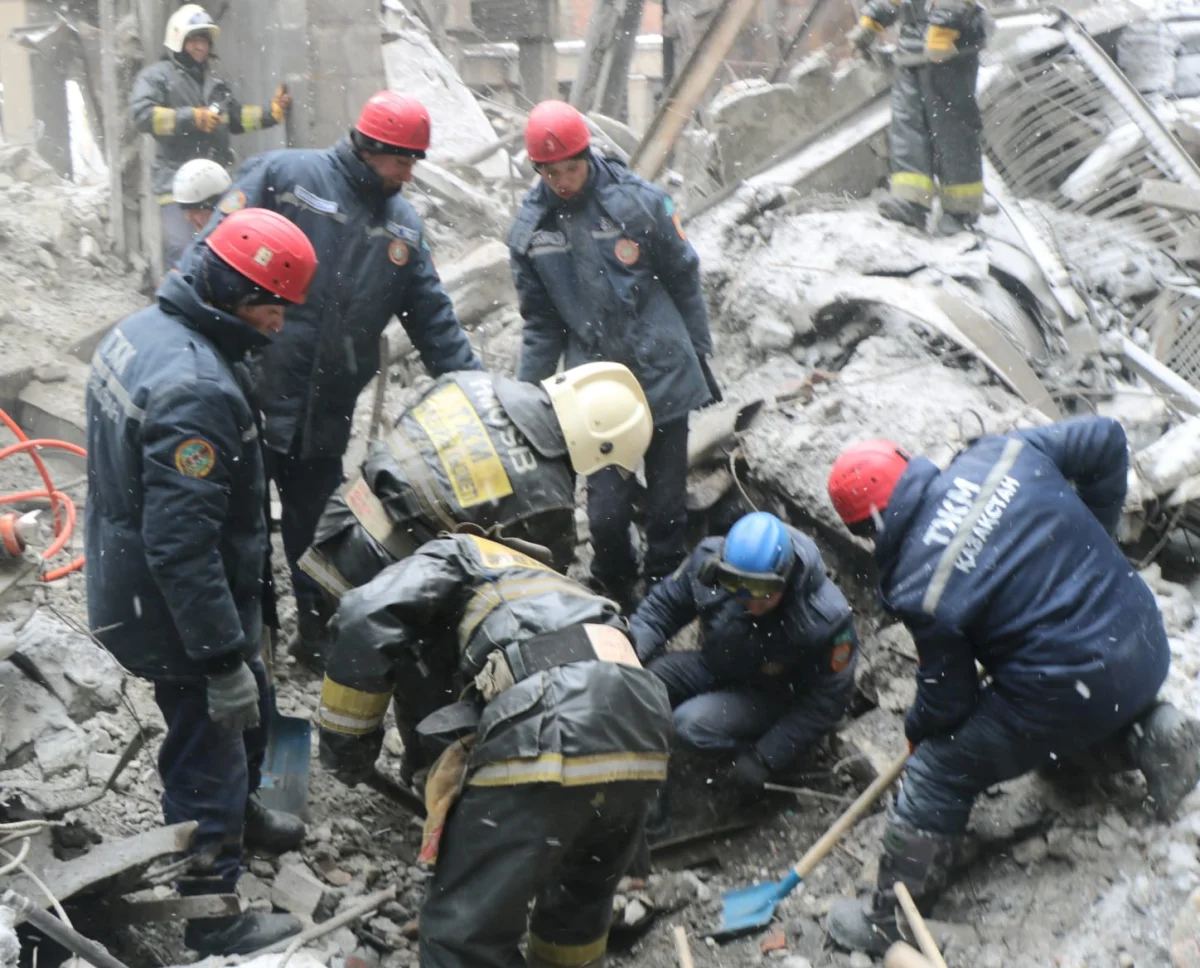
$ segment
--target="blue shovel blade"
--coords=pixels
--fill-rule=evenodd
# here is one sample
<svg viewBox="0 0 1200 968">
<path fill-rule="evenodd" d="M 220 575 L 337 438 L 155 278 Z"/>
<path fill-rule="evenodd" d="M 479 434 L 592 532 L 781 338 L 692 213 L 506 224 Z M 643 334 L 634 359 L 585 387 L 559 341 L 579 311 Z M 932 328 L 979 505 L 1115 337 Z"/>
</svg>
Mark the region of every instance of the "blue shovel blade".
<svg viewBox="0 0 1200 968">
<path fill-rule="evenodd" d="M 777 904 L 794 890 L 802 879 L 792 870 L 782 881 L 768 882 L 727 892 L 723 896 L 722 923 L 711 935 L 716 939 L 731 938 L 766 926 L 772 920 Z"/>
</svg>

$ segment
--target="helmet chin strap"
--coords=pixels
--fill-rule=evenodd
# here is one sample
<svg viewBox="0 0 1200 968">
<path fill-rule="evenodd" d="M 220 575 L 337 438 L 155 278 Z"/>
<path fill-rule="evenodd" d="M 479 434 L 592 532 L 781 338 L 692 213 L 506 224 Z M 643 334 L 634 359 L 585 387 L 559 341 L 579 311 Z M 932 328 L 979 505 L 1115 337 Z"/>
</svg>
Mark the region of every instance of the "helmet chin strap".
<svg viewBox="0 0 1200 968">
<path fill-rule="evenodd" d="M 877 533 L 882 533 L 884 524 L 882 516 L 878 508 L 873 503 L 870 508 L 870 512 L 873 523 L 876 529 Z"/>
</svg>

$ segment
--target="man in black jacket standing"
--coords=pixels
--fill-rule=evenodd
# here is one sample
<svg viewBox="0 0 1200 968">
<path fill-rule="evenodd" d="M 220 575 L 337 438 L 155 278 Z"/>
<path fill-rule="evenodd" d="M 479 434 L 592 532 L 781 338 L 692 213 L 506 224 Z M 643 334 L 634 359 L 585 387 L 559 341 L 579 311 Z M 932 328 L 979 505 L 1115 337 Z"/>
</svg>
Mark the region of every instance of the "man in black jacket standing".
<svg viewBox="0 0 1200 968">
<path fill-rule="evenodd" d="M 321 261 L 307 302 L 290 314 L 288 329 L 264 351 L 262 399 L 268 476 L 277 484 L 282 502 L 281 532 L 297 603 L 298 633 L 289 650 L 301 660 L 319 666 L 327 644 L 325 627 L 330 614 L 317 584 L 298 567 L 328 501 L 342 480 L 342 458 L 350 439 L 352 414 L 359 394 L 385 361 L 379 359 L 380 336 L 392 316 L 399 318 L 432 375 L 481 368 L 432 263 L 420 218 L 400 193 L 430 143 L 431 120 L 423 104 L 385 90 L 368 99 L 348 137 L 326 150 L 280 150 L 259 155 L 242 167 L 209 228 L 224 215 L 252 205 L 275 210 L 299 226 L 312 241 Z M 184 257 L 184 266 L 191 265 L 200 249 L 198 240 Z"/>
<path fill-rule="evenodd" d="M 244 358 L 264 346 L 283 328 L 283 303 L 302 303 L 316 266 L 314 249 L 300 230 L 277 214 L 254 209 L 226 222 L 205 243 L 193 277 L 171 272 L 158 292 L 158 303 L 125 319 L 103 339 L 94 356 L 87 392 L 89 497 L 86 512 L 88 618 L 104 644 L 128 671 L 151 680 L 168 729 L 157 761 L 164 785 L 163 810 L 167 822 L 199 821 L 192 848 L 197 860 L 178 886 L 182 894 L 232 893 L 238 878 L 243 844 L 278 851 L 294 849 L 303 839 L 304 825 L 294 816 L 265 809 L 254 798 L 266 745 L 264 706 L 269 690 L 259 652 L 263 620 L 263 577 L 268 551 L 264 474 L 258 420 Z M 293 917 L 251 911 L 238 916 L 189 922 L 186 945 L 205 954 L 246 953 L 300 930 Z"/>
</svg>

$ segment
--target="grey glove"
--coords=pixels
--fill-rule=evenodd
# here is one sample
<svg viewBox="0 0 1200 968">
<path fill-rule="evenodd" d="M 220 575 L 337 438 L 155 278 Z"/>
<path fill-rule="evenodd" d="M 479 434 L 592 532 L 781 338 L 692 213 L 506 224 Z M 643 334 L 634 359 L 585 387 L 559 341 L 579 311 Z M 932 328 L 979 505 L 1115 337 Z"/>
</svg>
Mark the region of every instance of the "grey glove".
<svg viewBox="0 0 1200 968">
<path fill-rule="evenodd" d="M 849 43 L 860 52 L 866 52 L 874 43 L 877 38 L 876 33 L 864 25 L 860 23 L 847 33 L 846 38 Z"/>
<path fill-rule="evenodd" d="M 216 724 L 239 732 L 256 727 L 260 724 L 258 684 L 252 670 L 244 662 L 233 671 L 207 677 L 207 708 L 210 719 Z"/>
</svg>

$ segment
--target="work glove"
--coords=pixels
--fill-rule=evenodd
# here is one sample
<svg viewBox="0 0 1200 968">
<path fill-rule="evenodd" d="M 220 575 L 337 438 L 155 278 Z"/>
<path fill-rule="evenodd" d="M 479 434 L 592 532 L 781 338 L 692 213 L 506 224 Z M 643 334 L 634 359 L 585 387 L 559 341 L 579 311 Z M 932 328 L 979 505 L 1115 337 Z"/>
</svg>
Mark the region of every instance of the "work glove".
<svg viewBox="0 0 1200 968">
<path fill-rule="evenodd" d="M 735 762 L 732 773 L 732 779 L 741 787 L 748 791 L 761 791 L 770 776 L 770 769 L 756 750 L 752 749 L 740 753 Z"/>
<path fill-rule="evenodd" d="M 260 723 L 259 700 L 259 688 L 252 670 L 243 662 L 233 671 L 207 677 L 207 708 L 210 719 L 216 724 L 239 732 L 257 727 Z"/>
<path fill-rule="evenodd" d="M 847 41 L 857 50 L 861 53 L 866 53 L 873 45 L 877 37 L 876 32 L 861 23 L 853 28 L 846 36 Z"/>
<path fill-rule="evenodd" d="M 194 107 L 190 109 L 191 111 L 191 120 L 194 127 L 203 132 L 208 133 L 213 132 L 220 122 L 220 114 L 206 107 Z"/>
<path fill-rule="evenodd" d="M 292 102 L 292 98 L 285 84 L 280 84 L 276 89 L 271 101 L 270 108 L 271 115 L 277 124 L 282 124 L 286 114 Z"/>
</svg>

